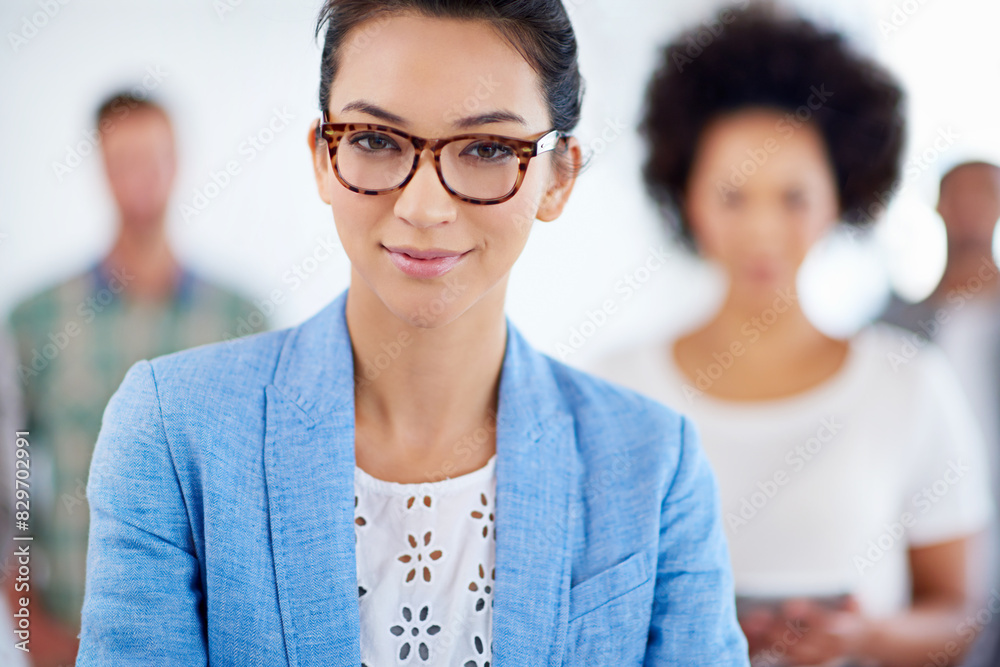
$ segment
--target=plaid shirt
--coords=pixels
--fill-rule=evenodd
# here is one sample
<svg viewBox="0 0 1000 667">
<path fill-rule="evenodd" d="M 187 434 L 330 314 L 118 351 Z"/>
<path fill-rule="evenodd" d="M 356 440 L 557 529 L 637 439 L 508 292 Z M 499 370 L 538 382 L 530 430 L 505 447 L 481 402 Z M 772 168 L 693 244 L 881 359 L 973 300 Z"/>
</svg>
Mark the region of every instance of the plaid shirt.
<svg viewBox="0 0 1000 667">
<path fill-rule="evenodd" d="M 34 535 L 33 590 L 48 611 L 78 630 L 84 593 L 89 517 L 86 490 L 89 467 L 104 408 L 133 363 L 198 345 L 252 333 L 268 328 L 264 317 L 253 305 L 235 294 L 208 283 L 187 270 L 182 270 L 173 297 L 159 302 L 134 300 L 121 295 L 131 276 L 97 266 L 83 274 L 47 290 L 20 304 L 10 315 L 10 328 L 16 340 L 20 364 L 16 367 L 23 391 L 31 450 L 31 524 L 28 534 Z"/>
</svg>

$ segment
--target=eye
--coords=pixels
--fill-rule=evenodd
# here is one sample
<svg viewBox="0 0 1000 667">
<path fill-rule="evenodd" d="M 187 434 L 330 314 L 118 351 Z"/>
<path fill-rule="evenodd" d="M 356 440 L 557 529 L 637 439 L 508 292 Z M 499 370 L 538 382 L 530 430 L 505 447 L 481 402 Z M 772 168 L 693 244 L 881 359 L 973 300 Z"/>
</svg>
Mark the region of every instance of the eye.
<svg viewBox="0 0 1000 667">
<path fill-rule="evenodd" d="M 502 162 L 514 157 L 515 152 L 513 148 L 500 142 L 494 141 L 485 140 L 481 141 L 474 141 L 465 147 L 461 154 L 462 156 L 469 157 L 483 161 L 494 163 Z"/>
<path fill-rule="evenodd" d="M 349 142 L 351 146 L 359 148 L 364 151 L 373 152 L 381 152 L 389 150 L 399 150 L 399 146 L 393 138 L 387 134 L 376 132 L 363 132 L 351 136 Z"/>
<path fill-rule="evenodd" d="M 728 208 L 738 208 L 744 202 L 745 198 L 744 194 L 739 190 L 728 188 L 724 188 L 721 193 L 722 204 Z"/>
<path fill-rule="evenodd" d="M 784 202 L 787 208 L 792 209 L 800 209 L 805 207 L 807 203 L 805 193 L 801 190 L 797 189 L 795 190 L 787 191 L 784 196 Z"/>
</svg>

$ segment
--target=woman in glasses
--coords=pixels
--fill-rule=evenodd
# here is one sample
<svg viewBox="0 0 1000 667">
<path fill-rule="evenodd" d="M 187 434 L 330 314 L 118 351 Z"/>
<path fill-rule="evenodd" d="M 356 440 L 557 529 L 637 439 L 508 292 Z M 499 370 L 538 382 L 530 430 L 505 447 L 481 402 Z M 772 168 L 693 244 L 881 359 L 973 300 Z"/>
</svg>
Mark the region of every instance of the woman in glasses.
<svg viewBox="0 0 1000 667">
<path fill-rule="evenodd" d="M 725 29 L 695 57 L 689 49 L 694 37 L 684 34 L 666 48 L 649 88 L 643 128 L 648 150 L 644 176 L 652 194 L 692 248 L 718 266 L 728 279 L 728 290 L 717 313 L 677 339 L 653 341 L 602 360 L 600 373 L 684 411 L 697 422 L 718 480 L 734 572 L 738 611 L 756 661 L 763 665 L 871 664 L 900 666 L 952 663 L 968 645 L 976 629 L 967 616 L 966 557 L 974 535 L 986 526 L 991 506 L 985 481 L 981 438 L 955 377 L 939 351 L 929 348 L 917 353 L 897 329 L 870 327 L 846 340 L 825 336 L 806 318 L 796 294 L 796 275 L 808 251 L 841 220 L 857 224 L 876 216 L 896 189 L 903 133 L 902 92 L 887 71 L 852 51 L 842 38 L 795 18 L 758 9 L 728 14 Z"/>
<path fill-rule="evenodd" d="M 352 268 L 350 286 L 317 315 L 300 326 L 136 364 L 107 408 L 87 487 L 92 516 L 79 665 L 448 665 L 745 665 L 746 644 L 736 622 L 728 558 L 712 475 L 688 421 L 648 399 L 574 370 L 534 351 L 503 313 L 508 276 L 535 220 L 554 221 L 568 200 L 580 162 L 580 144 L 570 135 L 580 115 L 581 87 L 574 33 L 559 1 L 327 0 L 318 28 L 325 26 L 320 89 L 321 116 L 307 135 L 319 194 L 328 205 Z"/>
</svg>

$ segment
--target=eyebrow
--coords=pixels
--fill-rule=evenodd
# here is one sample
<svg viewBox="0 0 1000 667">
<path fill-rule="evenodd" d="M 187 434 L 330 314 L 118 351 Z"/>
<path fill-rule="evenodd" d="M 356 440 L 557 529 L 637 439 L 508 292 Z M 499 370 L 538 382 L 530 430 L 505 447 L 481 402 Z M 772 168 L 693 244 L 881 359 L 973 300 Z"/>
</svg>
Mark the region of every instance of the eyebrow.
<svg viewBox="0 0 1000 667">
<path fill-rule="evenodd" d="M 406 125 L 406 121 L 401 117 L 386 110 L 372 103 L 367 102 L 363 100 L 357 100 L 349 103 L 343 107 L 342 112 L 353 111 L 358 111 L 377 118 L 389 123 L 400 125 Z"/>
<path fill-rule="evenodd" d="M 464 129 L 494 123 L 511 122 L 527 127 L 527 123 L 523 117 L 515 113 L 502 110 L 498 110 L 478 115 L 461 118 L 455 121 L 454 125 L 460 129 Z"/>
<path fill-rule="evenodd" d="M 527 126 L 527 122 L 521 115 L 505 110 L 495 110 L 486 113 L 460 118 L 453 121 L 453 125 L 459 129 L 466 129 L 478 126 L 496 123 L 511 122 L 523 126 Z M 403 118 L 384 109 L 375 104 L 362 100 L 354 100 L 343 107 L 342 112 L 353 111 L 358 111 L 379 119 L 387 123 L 406 126 L 407 122 Z"/>
</svg>

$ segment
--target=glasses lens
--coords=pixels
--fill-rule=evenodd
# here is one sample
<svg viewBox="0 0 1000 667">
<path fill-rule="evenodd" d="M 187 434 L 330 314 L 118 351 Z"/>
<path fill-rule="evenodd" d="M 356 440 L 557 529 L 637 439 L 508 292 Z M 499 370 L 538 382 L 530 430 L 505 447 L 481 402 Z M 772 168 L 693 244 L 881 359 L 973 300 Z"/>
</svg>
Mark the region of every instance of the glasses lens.
<svg viewBox="0 0 1000 667">
<path fill-rule="evenodd" d="M 393 188 L 403 182 L 411 170 L 414 158 L 414 147 L 409 140 L 392 132 L 380 130 L 357 130 L 346 134 L 339 143 L 336 155 L 336 166 L 342 178 L 356 188 L 364 190 L 385 190 Z"/>
<path fill-rule="evenodd" d="M 444 179 L 450 188 L 461 195 L 476 199 L 497 199 L 509 194 L 514 187 L 518 176 L 519 164 L 516 148 L 492 137 L 465 139 L 446 144 L 441 156 L 441 165 Z"/>
</svg>

